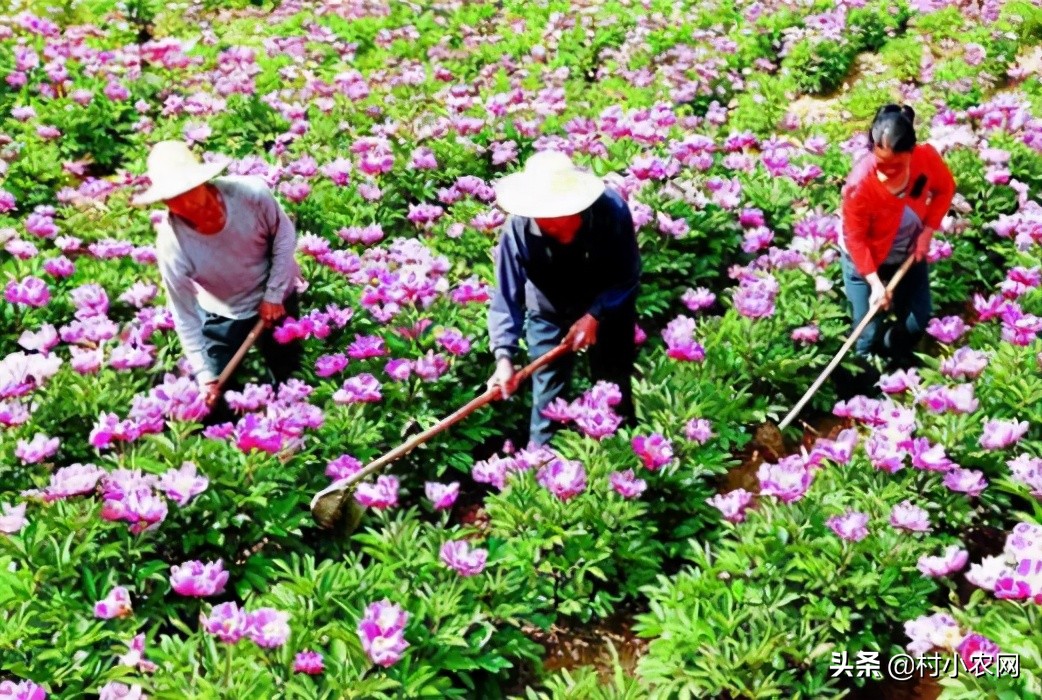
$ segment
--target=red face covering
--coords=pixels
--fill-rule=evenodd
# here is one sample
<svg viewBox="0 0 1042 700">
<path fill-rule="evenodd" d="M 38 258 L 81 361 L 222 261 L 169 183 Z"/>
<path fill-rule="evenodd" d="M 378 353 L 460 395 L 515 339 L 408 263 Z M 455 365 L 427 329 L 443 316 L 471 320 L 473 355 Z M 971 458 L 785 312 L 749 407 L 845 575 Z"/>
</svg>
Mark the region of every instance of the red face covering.
<svg viewBox="0 0 1042 700">
<path fill-rule="evenodd" d="M 564 217 L 546 218 L 536 218 L 535 220 L 541 231 L 551 238 L 562 244 L 570 244 L 575 238 L 582 223 L 582 218 L 581 214 L 575 214 Z"/>
</svg>

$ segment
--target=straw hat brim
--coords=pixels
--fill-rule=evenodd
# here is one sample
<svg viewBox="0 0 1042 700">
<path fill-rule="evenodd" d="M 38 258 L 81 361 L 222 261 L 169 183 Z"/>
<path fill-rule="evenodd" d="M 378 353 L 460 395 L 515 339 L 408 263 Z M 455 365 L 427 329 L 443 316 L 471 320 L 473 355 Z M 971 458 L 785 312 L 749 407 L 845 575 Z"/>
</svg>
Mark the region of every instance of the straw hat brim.
<svg viewBox="0 0 1042 700">
<path fill-rule="evenodd" d="M 493 184 L 498 204 L 505 212 L 518 216 L 536 218 L 556 218 L 580 213 L 590 207 L 605 192 L 605 184 L 601 178 L 591 173 L 575 170 L 564 173 L 550 174 L 524 171 L 505 176 Z"/>
<path fill-rule="evenodd" d="M 209 181 L 223 172 L 231 163 L 202 163 L 196 166 L 164 172 L 162 176 L 153 181 L 149 188 L 132 199 L 132 205 L 139 206 L 151 204 L 173 198 Z"/>
</svg>

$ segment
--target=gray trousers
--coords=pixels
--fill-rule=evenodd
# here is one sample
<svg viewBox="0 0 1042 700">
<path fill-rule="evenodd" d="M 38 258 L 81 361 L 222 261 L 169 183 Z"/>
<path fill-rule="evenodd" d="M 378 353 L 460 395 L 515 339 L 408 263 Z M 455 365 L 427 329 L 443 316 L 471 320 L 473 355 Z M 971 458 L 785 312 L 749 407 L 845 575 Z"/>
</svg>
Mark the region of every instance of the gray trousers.
<svg viewBox="0 0 1042 700">
<path fill-rule="evenodd" d="M 602 319 L 598 327 L 597 342 L 588 349 L 591 377 L 594 382 L 602 380 L 618 384 L 622 395 L 622 402 L 613 409 L 631 425 L 634 419 L 631 382 L 636 352 L 634 336 L 635 307 L 631 304 Z M 559 426 L 541 414 L 542 409 L 559 397 L 563 397 L 570 387 L 576 356 L 570 353 L 536 372 L 532 377 L 533 397 L 529 428 L 529 442 L 545 446 Z M 526 339 L 531 362 L 547 353 L 559 344 L 577 318 L 570 318 L 528 311 L 526 319 Z"/>
</svg>

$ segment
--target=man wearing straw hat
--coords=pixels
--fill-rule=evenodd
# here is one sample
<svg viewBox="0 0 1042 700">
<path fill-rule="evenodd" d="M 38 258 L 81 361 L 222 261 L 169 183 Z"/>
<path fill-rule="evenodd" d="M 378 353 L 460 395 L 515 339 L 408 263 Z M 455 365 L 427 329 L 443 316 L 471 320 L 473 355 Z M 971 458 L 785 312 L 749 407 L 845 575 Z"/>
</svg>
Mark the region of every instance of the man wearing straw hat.
<svg viewBox="0 0 1042 700">
<path fill-rule="evenodd" d="M 228 164 L 202 163 L 183 141 L 164 141 L 154 145 L 147 161 L 150 187 L 132 200 L 135 206 L 163 202 L 169 212 L 155 220 L 158 265 L 183 351 L 211 407 L 217 402 L 217 379 L 260 317 L 268 327 L 258 344 L 274 383 L 285 381 L 300 365 L 300 343 L 280 344 L 273 339 L 270 326 L 288 313 L 295 316 L 299 313 L 296 286 L 300 270 L 295 258 L 296 234 L 294 225 L 262 179 L 254 177 L 219 176 Z M 224 401 L 207 422 L 230 416 Z"/>
<path fill-rule="evenodd" d="M 499 385 L 505 398 L 514 390 L 514 361 L 524 329 L 529 357 L 535 359 L 566 340 L 574 352 L 590 348 L 590 364 L 593 381 L 604 380 L 618 385 L 623 398 L 615 410 L 629 422 L 633 421 L 631 381 L 635 356 L 635 300 L 639 290 L 641 263 L 631 211 L 623 198 L 595 175 L 577 168 L 565 153 L 544 150 L 531 156 L 523 171 L 504 177 L 494 184 L 498 205 L 509 214 L 494 256 L 497 286 L 488 317 L 491 344 L 497 365 L 488 385 Z M 529 444 L 546 445 L 554 430 L 552 421 L 542 414 L 545 407 L 564 393 L 571 379 L 574 356 L 568 355 L 533 374 L 533 402 L 529 428 Z"/>
</svg>

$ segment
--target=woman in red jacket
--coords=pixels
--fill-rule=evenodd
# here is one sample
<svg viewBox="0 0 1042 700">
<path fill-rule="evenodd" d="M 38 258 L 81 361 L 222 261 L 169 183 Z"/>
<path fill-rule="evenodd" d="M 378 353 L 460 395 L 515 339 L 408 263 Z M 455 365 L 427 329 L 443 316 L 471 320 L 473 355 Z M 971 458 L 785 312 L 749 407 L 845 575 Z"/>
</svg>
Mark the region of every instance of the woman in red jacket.
<svg viewBox="0 0 1042 700">
<path fill-rule="evenodd" d="M 854 328 L 861 322 L 872 304 L 881 299 L 884 308 L 894 312 L 897 321 L 884 330 L 880 315 L 874 318 L 856 342 L 855 352 L 862 357 L 874 354 L 889 358 L 891 370 L 915 365 L 913 350 L 924 333 L 932 311 L 927 255 L 933 232 L 940 227 L 955 194 L 955 183 L 950 171 L 936 149 L 928 144 L 917 144 L 914 124 L 915 112 L 908 106 L 886 105 L 877 112 L 868 133 L 870 153 L 857 163 L 848 177 L 842 193 L 842 233 L 840 240 L 845 291 L 852 306 Z M 885 285 L 910 254 L 916 260 L 890 297 Z"/>
</svg>

